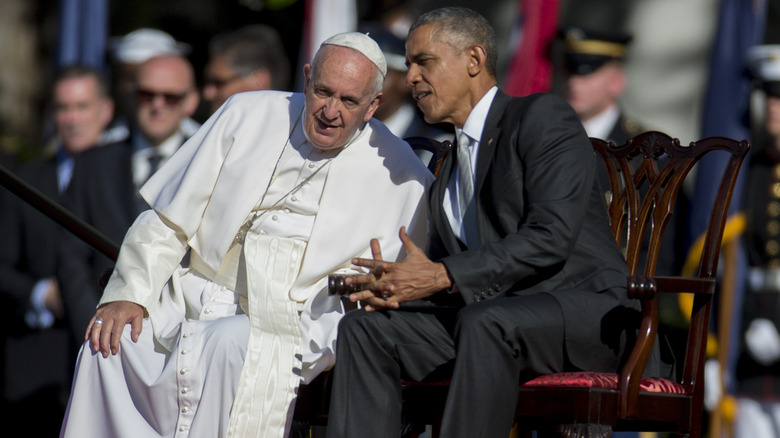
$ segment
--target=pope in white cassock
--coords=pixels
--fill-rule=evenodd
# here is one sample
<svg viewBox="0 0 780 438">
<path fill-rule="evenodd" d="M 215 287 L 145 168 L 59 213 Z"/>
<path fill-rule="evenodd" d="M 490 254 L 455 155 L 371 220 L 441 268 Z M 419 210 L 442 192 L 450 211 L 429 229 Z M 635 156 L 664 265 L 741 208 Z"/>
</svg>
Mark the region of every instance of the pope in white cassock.
<svg viewBox="0 0 780 438">
<path fill-rule="evenodd" d="M 228 100 L 140 191 L 153 208 L 140 215 L 125 237 L 114 271 L 86 334 L 87 341 L 79 355 L 73 389 L 61 434 L 68 437 L 286 437 L 289 433 L 298 385 L 309 381 L 334 363 L 336 328 L 343 311 L 340 300 L 327 294 L 327 274 L 350 271 L 352 257 L 371 257 L 368 241 L 377 237 L 387 259 L 397 259 L 402 248 L 396 233 L 404 225 L 418 245 L 425 240 L 427 214 L 423 195 L 433 178 L 408 146 L 371 117 L 382 100 L 381 88 L 387 65 L 378 45 L 366 35 L 346 32 L 324 42 L 311 64 L 304 67 L 304 94 L 269 91 L 241 93 Z"/>
</svg>

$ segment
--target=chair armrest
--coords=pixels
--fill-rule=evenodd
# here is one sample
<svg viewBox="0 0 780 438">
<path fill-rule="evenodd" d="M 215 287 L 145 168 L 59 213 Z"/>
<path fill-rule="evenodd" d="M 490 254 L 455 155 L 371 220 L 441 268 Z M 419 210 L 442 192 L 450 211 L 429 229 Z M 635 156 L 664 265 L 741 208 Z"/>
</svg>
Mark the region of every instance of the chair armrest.
<svg viewBox="0 0 780 438">
<path fill-rule="evenodd" d="M 714 294 L 716 280 L 711 278 L 676 277 L 668 276 L 642 276 L 636 275 L 628 277 L 627 288 L 629 297 L 637 299 L 653 299 L 657 293 L 683 293 L 706 294 Z"/>
<path fill-rule="evenodd" d="M 360 284 L 357 285 L 353 284 L 346 284 L 345 282 L 346 278 L 356 275 L 357 274 L 330 274 L 328 277 L 328 291 L 329 295 L 338 295 L 345 296 L 355 292 L 358 292 L 364 290 L 364 285 Z"/>
<path fill-rule="evenodd" d="M 642 300 L 642 318 L 636 342 L 625 365 L 620 372 L 618 386 L 620 392 L 619 411 L 620 418 L 630 417 L 638 415 L 638 396 L 641 380 L 658 331 L 659 315 L 658 293 L 687 293 L 713 295 L 715 287 L 715 279 L 711 278 L 678 277 L 664 276 L 642 276 L 637 275 L 628 277 L 627 286 L 628 297 Z"/>
</svg>

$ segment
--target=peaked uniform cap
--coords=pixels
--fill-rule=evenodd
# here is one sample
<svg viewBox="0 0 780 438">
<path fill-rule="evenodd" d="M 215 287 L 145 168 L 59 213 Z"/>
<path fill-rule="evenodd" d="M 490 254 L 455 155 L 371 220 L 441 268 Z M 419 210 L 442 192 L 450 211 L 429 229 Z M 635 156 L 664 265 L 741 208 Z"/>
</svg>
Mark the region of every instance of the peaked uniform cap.
<svg viewBox="0 0 780 438">
<path fill-rule="evenodd" d="M 562 41 L 565 59 L 564 67 L 570 74 L 579 75 L 586 75 L 595 71 L 607 62 L 615 60 L 623 61 L 627 53 L 627 45 L 632 39 L 631 35 L 616 31 L 604 32 L 588 30 L 578 27 L 568 27 L 560 30 L 559 37 Z"/>
<path fill-rule="evenodd" d="M 749 48 L 747 56 L 747 63 L 750 70 L 756 79 L 761 88 L 771 96 L 780 97 L 780 45 L 759 45 Z"/>
</svg>

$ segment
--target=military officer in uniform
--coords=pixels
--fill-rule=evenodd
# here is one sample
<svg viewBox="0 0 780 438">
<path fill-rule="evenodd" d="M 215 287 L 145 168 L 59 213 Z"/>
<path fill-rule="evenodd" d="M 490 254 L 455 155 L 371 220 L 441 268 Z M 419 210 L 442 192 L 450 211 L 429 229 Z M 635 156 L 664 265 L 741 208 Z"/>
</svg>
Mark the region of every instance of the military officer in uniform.
<svg viewBox="0 0 780 438">
<path fill-rule="evenodd" d="M 757 146 L 749 167 L 747 190 L 745 194 L 745 210 L 747 217 L 745 240 L 749 269 L 747 277 L 748 283 L 743 303 L 740 348 L 736 369 L 738 412 L 735 427 L 735 437 L 780 437 L 780 336 L 777 331 L 780 326 L 780 45 L 763 45 L 750 48 L 749 61 L 757 83 L 766 98 L 766 110 L 764 123 L 765 141 Z"/>
<path fill-rule="evenodd" d="M 619 104 L 619 99 L 625 88 L 627 82 L 623 64 L 627 51 L 627 46 L 631 39 L 630 35 L 615 32 L 609 33 L 600 33 L 576 27 L 569 27 L 561 30 L 560 34 L 563 44 L 565 80 L 563 88 L 564 96 L 579 116 L 589 136 L 613 141 L 618 144 L 623 144 L 627 139 L 644 131 L 642 125 L 624 114 Z"/>
</svg>

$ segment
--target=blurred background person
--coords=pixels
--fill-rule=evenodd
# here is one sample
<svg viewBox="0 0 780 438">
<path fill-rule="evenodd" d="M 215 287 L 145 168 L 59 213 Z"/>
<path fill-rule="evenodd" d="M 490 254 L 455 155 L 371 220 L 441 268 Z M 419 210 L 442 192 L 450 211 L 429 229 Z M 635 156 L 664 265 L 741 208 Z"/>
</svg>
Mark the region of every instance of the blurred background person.
<svg viewBox="0 0 780 438">
<path fill-rule="evenodd" d="M 428 124 L 412 99 L 411 90 L 406 81 L 405 40 L 398 37 L 383 25 L 377 22 L 369 22 L 359 25 L 359 31 L 367 34 L 376 41 L 384 54 L 387 61 L 387 72 L 382 91 L 385 97 L 384 101 L 376 110 L 374 117 L 383 122 L 393 134 L 401 138 L 420 136 L 435 139 L 439 141 L 448 140 L 453 140 L 455 134 L 443 124 L 434 125 Z M 418 148 L 415 152 L 424 164 L 428 165 L 433 155 L 432 151 Z"/>
<path fill-rule="evenodd" d="M 205 67 L 204 84 L 202 94 L 203 99 L 209 106 L 209 114 L 214 113 L 227 98 L 238 92 L 273 89 L 278 90 L 288 90 L 290 78 L 290 66 L 277 31 L 269 26 L 260 24 L 247 26 L 232 32 L 221 34 L 214 37 L 209 44 L 209 59 Z"/>
<path fill-rule="evenodd" d="M 360 32 L 367 33 L 378 43 L 387 60 L 388 70 L 387 76 L 384 82 L 382 91 L 385 96 L 385 100 L 375 113 L 374 117 L 380 120 L 389 128 L 392 133 L 401 138 L 416 136 L 422 136 L 439 139 L 451 139 L 455 136 L 445 126 L 428 124 L 412 99 L 411 90 L 406 81 L 407 70 L 405 55 L 405 40 L 396 36 L 385 27 L 377 23 L 365 23 L 358 27 Z"/>
<path fill-rule="evenodd" d="M 619 100 L 627 85 L 627 80 L 623 65 L 627 52 L 627 46 L 631 38 L 628 34 L 616 32 L 596 32 L 577 27 L 569 27 L 561 30 L 560 35 L 563 44 L 565 80 L 563 94 L 580 118 L 589 136 L 613 141 L 618 144 L 623 144 L 628 138 L 645 131 L 641 124 L 625 115 L 620 106 Z"/>
<path fill-rule="evenodd" d="M 134 84 L 132 132 L 128 140 L 99 147 L 79 156 L 74 165 L 72 182 L 65 196 L 64 206 L 115 242 L 120 242 L 137 215 L 148 207 L 137 192 L 140 187 L 162 163 L 176 151 L 188 137 L 181 127 L 181 121 L 192 115 L 200 102 L 194 78 L 193 67 L 185 57 L 174 55 L 164 55 L 149 59 L 138 68 Z M 66 235 L 61 245 L 59 270 L 64 304 L 69 326 L 76 341 L 72 346 L 75 352 L 82 344 L 84 332 L 101 295 L 98 280 L 103 271 L 113 266 L 113 261 L 89 247 L 74 236 Z"/>
<path fill-rule="evenodd" d="M 743 301 L 741 337 L 735 372 L 736 380 L 737 412 L 734 431 L 737 438 L 758 437 L 765 438 L 780 437 L 780 336 L 777 331 L 780 324 L 780 45 L 763 45 L 753 47 L 749 53 L 749 62 L 765 98 L 764 141 L 756 145 L 747 176 L 747 185 L 745 195 L 745 210 L 747 221 L 744 240 L 748 257 L 747 287 Z"/>
<path fill-rule="evenodd" d="M 63 230 L 52 220 L 9 193 L 4 193 L 0 227 L 5 235 L 0 246 L 0 298 L 2 351 L 0 363 L 2 368 L 2 409 L 4 417 L 11 420 L 4 427 L 9 436 L 30 435 L 32 425 L 37 436 L 54 436 L 58 432 L 70 388 L 72 362 L 76 359 L 70 353 L 68 335 L 64 322 L 64 308 L 56 275 L 57 251 Z M 101 134 L 112 119 L 114 106 L 106 82 L 96 70 L 75 64 L 63 69 L 54 78 L 51 94 L 51 104 L 57 136 L 50 146 L 48 157 L 28 163 L 20 170 L 19 176 L 50 198 L 59 202 L 71 178 L 74 156 L 98 145 Z"/>
<path fill-rule="evenodd" d="M 161 30 L 149 28 L 140 28 L 121 37 L 112 38 L 109 42 L 108 47 L 114 78 L 114 88 L 113 92 L 117 103 L 117 117 L 106 135 L 106 142 L 116 142 L 126 140 L 130 135 L 130 121 L 133 117 L 135 97 L 134 83 L 139 66 L 153 57 L 167 55 L 187 56 L 191 51 L 191 46 L 186 43 L 177 41 L 169 34 Z M 181 129 L 187 136 L 192 136 L 199 126 L 195 121 L 188 117 L 183 119 Z"/>
</svg>

